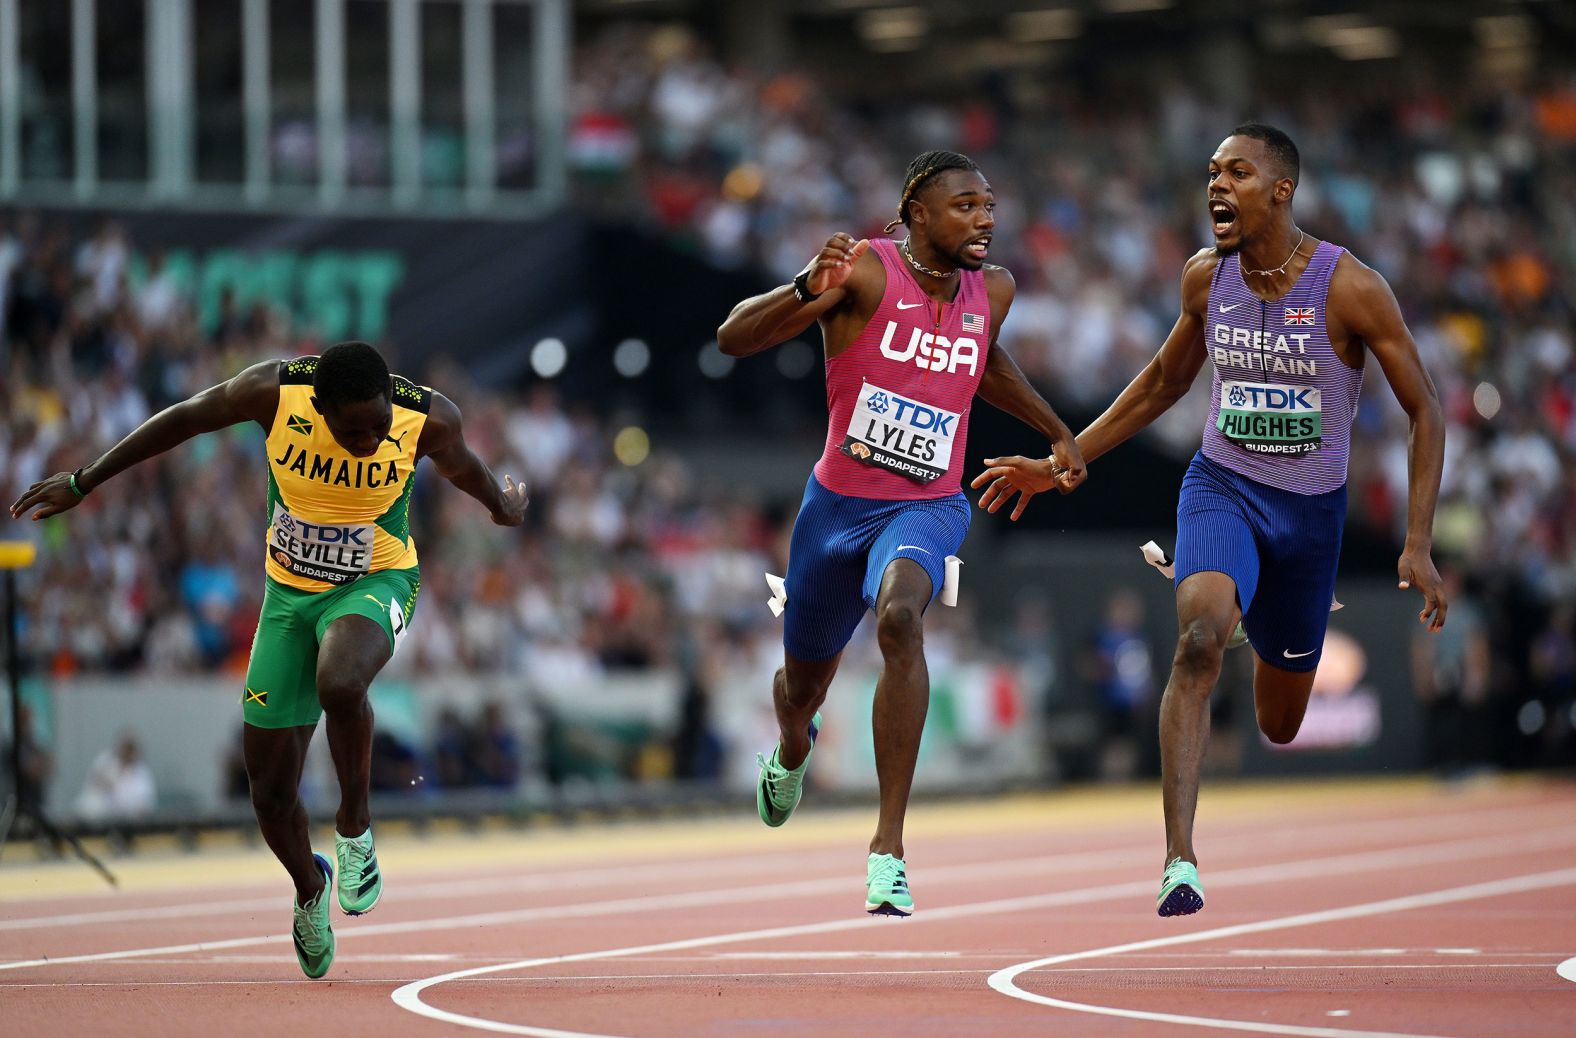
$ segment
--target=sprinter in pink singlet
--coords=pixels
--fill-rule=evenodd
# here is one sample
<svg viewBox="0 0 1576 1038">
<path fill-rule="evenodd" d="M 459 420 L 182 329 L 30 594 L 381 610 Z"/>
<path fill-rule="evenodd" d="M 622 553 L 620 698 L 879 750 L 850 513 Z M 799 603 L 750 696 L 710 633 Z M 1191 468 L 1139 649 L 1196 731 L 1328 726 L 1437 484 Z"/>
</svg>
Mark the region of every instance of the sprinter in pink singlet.
<svg viewBox="0 0 1576 1038">
<path fill-rule="evenodd" d="M 825 449 L 808 482 L 791 541 L 784 613 L 785 664 L 775 675 L 773 693 L 781 740 L 769 758 L 761 757 L 757 809 L 767 826 L 781 826 L 796 807 L 820 721 L 818 711 L 848 641 L 865 613 L 874 608 L 884 665 L 876 690 L 873 723 L 881 811 L 867 860 L 866 911 L 907 917 L 914 910 L 904 862 L 903 823 L 930 694 L 921 617 L 943 586 L 945 559 L 958 551 L 969 526 L 970 510 L 960 484 L 970 404 L 976 395 L 1030 425 L 1051 444 L 1048 466 L 1063 493 L 1081 483 L 1085 470 L 1071 432 L 994 341 L 1014 297 L 1014 280 L 1004 268 L 985 264 L 994 229 L 994 199 L 989 185 L 970 158 L 937 150 L 920 155 L 909 165 L 896 221 L 909 229 L 905 240 L 856 240 L 837 233 L 792 283 L 739 303 L 718 331 L 719 347 L 730 356 L 745 357 L 792 338 L 819 321 L 825 345 L 829 424 Z"/>
<path fill-rule="evenodd" d="M 1291 210 L 1301 166 L 1296 146 L 1282 130 L 1249 122 L 1234 129 L 1207 164 L 1207 201 L 1216 244 L 1195 254 L 1182 272 L 1180 317 L 1154 359 L 1077 440 L 1091 462 L 1154 421 L 1186 393 L 1207 359 L 1212 363 L 1212 402 L 1203 440 L 1180 489 L 1174 575 L 1180 632 L 1159 718 L 1167 854 L 1156 908 L 1161 917 L 1194 914 L 1205 904 L 1192 839 L 1201 765 L 1208 734 L 1208 701 L 1234 628 L 1240 624 L 1255 653 L 1254 696 L 1259 729 L 1273 743 L 1291 742 L 1303 721 L 1325 637 L 1343 530 L 1350 437 L 1366 356 L 1374 356 L 1409 419 L 1407 536 L 1398 563 L 1399 588 L 1416 588 L 1424 597 L 1419 619 L 1431 632 L 1442 628 L 1449 603 L 1431 556 L 1432 527 L 1443 462 L 1444 428 L 1437 394 L 1386 281 L 1343 249 L 1299 230 Z M 1054 473 L 1042 461 L 1019 458 L 994 459 L 972 485 L 986 488 L 980 503 L 993 512 L 1019 494 L 1014 519 L 1034 494 L 1055 485 Z"/>
</svg>

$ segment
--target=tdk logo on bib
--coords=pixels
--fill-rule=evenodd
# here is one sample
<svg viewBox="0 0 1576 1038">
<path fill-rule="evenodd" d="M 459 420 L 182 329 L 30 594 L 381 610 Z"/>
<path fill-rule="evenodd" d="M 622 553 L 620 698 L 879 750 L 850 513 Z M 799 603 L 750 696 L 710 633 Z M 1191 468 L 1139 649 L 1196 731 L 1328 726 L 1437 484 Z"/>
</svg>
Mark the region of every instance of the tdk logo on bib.
<svg viewBox="0 0 1576 1038">
<path fill-rule="evenodd" d="M 1322 440 L 1322 406 L 1320 389 L 1313 387 L 1226 381 L 1221 386 L 1221 403 L 1216 426 L 1225 437 L 1245 449 L 1259 454 L 1299 454 L 1319 450 Z"/>
<path fill-rule="evenodd" d="M 945 474 L 949 467 L 959 414 L 913 400 L 864 381 L 846 433 L 841 452 L 863 464 L 885 468 L 921 483 L 927 483 Z"/>
<path fill-rule="evenodd" d="M 1270 385 L 1245 385 L 1241 383 L 1226 383 L 1229 388 L 1226 396 L 1231 407 L 1286 411 L 1304 411 L 1319 410 L 1319 390 L 1311 387 L 1286 387 Z"/>
</svg>

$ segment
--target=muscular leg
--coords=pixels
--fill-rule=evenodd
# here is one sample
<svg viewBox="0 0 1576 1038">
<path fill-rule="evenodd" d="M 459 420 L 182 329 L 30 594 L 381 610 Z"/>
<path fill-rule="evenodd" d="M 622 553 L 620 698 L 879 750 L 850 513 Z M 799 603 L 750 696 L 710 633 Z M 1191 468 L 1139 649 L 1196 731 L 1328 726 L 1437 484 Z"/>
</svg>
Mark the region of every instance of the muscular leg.
<svg viewBox="0 0 1576 1038">
<path fill-rule="evenodd" d="M 369 794 L 373 715 L 367 694 L 371 681 L 392 655 L 387 634 L 376 622 L 362 615 L 343 615 L 330 623 L 321 641 L 316 672 L 316 687 L 324 713 L 329 744 L 340 787 L 341 798 L 335 826 L 340 835 L 352 837 L 362 835 L 370 825 Z"/>
<path fill-rule="evenodd" d="M 243 752 L 254 811 L 263 837 L 294 883 L 299 904 L 307 904 L 323 890 L 325 884 L 323 875 L 314 862 L 308 829 L 308 816 L 299 796 L 299 788 L 308 746 L 316 725 L 274 729 L 260 728 L 247 724 L 243 732 Z"/>
<path fill-rule="evenodd" d="M 785 653 L 785 664 L 775 673 L 773 684 L 773 701 L 780 732 L 779 764 L 791 770 L 802 764 L 810 750 L 808 727 L 816 711 L 824 702 L 829 685 L 839 665 L 841 653 L 828 659 L 805 662 Z"/>
<path fill-rule="evenodd" d="M 921 565 L 908 558 L 896 558 L 886 568 L 876 606 L 878 640 L 883 657 L 883 669 L 876 688 L 873 710 L 873 729 L 880 798 L 878 826 L 869 847 L 871 853 L 886 853 L 902 859 L 904 821 L 929 701 L 929 676 L 923 652 L 923 613 L 932 593 L 932 580 Z"/>
<path fill-rule="evenodd" d="M 1272 743 L 1285 744 L 1293 740 L 1299 730 L 1309 702 L 1315 671 L 1293 672 L 1275 667 L 1256 655 L 1254 675 L 1254 698 L 1258 727 Z"/>
<path fill-rule="evenodd" d="M 1167 840 L 1166 861 L 1179 857 L 1196 865 L 1192 836 L 1202 760 L 1209 734 L 1209 697 L 1219 675 L 1225 644 L 1240 617 L 1234 580 L 1221 572 L 1207 571 L 1189 575 L 1176 590 L 1180 634 L 1171 672 L 1162 700 L 1160 717 L 1163 805 Z"/>
</svg>

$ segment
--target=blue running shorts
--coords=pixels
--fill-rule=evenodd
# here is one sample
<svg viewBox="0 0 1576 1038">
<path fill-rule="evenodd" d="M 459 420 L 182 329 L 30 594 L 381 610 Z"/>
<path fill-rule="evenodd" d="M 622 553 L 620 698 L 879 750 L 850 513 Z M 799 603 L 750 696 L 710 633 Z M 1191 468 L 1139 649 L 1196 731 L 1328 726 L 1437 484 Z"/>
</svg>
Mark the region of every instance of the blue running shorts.
<svg viewBox="0 0 1576 1038">
<path fill-rule="evenodd" d="M 926 500 L 881 500 L 840 495 L 822 486 L 811 474 L 792 533 L 786 588 L 784 647 L 789 655 L 807 662 L 831 658 L 843 650 L 867 610 L 874 608 L 887 565 L 897 558 L 910 558 L 924 568 L 932 582 L 931 599 L 942 590 L 946 556 L 957 554 L 971 523 L 971 509 L 964 493 Z"/>
<path fill-rule="evenodd" d="M 1318 495 L 1304 495 L 1264 485 L 1215 463 L 1198 452 L 1189 467 L 1179 495 L 1175 579 L 1178 585 L 1193 573 L 1208 571 L 1224 573 L 1235 581 L 1245 631 L 1255 651 L 1266 663 L 1290 672 L 1314 671 L 1320 659 L 1332 601 L 1347 504 L 1346 487 Z"/>
</svg>

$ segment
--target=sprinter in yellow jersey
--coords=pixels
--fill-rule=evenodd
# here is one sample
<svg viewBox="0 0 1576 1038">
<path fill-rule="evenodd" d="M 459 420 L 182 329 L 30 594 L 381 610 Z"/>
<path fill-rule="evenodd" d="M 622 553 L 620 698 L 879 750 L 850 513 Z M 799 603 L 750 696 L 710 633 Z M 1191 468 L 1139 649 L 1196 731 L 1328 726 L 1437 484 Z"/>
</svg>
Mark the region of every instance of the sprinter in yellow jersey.
<svg viewBox="0 0 1576 1038">
<path fill-rule="evenodd" d="M 367 695 L 369 684 L 391 657 L 414 609 L 420 582 L 416 550 L 408 525 L 415 464 L 426 456 L 452 484 L 482 502 L 499 525 L 521 525 L 527 502 L 526 488 L 506 475 L 502 484 L 464 441 L 459 409 L 441 394 L 391 375 L 382 357 L 365 342 L 332 345 L 320 357 L 261 363 L 150 418 L 103 456 L 73 473 L 58 473 L 33 485 L 10 509 L 14 519 L 30 512 L 35 520 L 72 509 L 108 478 L 202 433 L 254 420 L 265 430 L 269 464 L 265 596 L 243 694 L 244 754 L 254 808 L 263 836 L 295 883 L 293 940 L 302 970 L 313 979 L 326 974 L 335 952 L 326 893 L 335 873 L 326 858 L 311 851 L 306 812 L 298 792 L 308 744 L 323 714 L 341 790 L 335 838 L 341 909 L 352 916 L 372 910 L 383 885 L 372 840 L 368 799 L 373 718 Z"/>
</svg>

